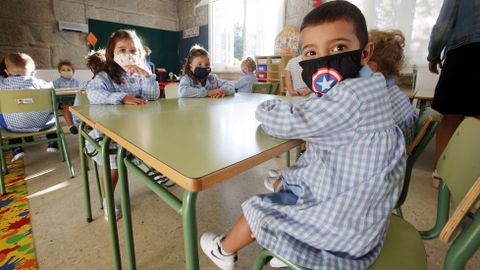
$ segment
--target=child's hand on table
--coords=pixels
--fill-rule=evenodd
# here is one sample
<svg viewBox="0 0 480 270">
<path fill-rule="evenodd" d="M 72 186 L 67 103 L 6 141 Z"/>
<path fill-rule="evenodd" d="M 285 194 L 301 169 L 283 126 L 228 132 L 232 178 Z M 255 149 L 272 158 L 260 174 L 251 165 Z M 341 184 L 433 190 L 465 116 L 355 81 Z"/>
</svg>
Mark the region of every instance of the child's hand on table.
<svg viewBox="0 0 480 270">
<path fill-rule="evenodd" d="M 128 105 L 140 105 L 148 103 L 146 102 L 148 101 L 142 98 L 131 96 L 125 96 L 122 101 L 123 104 Z"/>
<path fill-rule="evenodd" d="M 225 91 L 222 89 L 213 89 L 215 90 L 211 90 L 207 92 L 207 96 L 211 98 L 223 98 L 225 95 Z"/>
</svg>

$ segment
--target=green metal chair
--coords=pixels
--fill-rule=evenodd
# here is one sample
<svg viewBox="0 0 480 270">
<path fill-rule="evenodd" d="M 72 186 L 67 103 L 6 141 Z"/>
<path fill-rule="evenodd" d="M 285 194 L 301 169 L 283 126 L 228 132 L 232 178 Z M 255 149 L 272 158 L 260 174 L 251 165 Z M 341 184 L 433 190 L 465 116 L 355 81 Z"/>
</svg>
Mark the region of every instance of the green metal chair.
<svg viewBox="0 0 480 270">
<path fill-rule="evenodd" d="M 55 125 L 52 128 L 36 132 L 26 133 L 11 132 L 0 128 L 0 157 L 2 165 L 2 171 L 0 179 L 0 192 L 3 196 L 6 193 L 4 179 L 4 174 L 8 173 L 8 169 L 6 163 L 3 151 L 20 146 L 27 146 L 55 141 L 59 143 L 60 147 L 61 160 L 64 161 L 66 160 L 70 177 L 74 178 L 74 173 L 67 147 L 64 134 L 58 119 L 56 97 L 53 89 L 40 89 L 36 90 L 28 89 L 24 90 L 21 89 L 17 90 L 0 90 L 0 114 L 34 112 L 48 110 L 52 110 L 54 114 Z M 52 133 L 56 133 L 58 138 L 46 139 L 38 139 L 32 142 L 23 142 L 14 144 L 3 144 L 3 140 L 17 138 L 22 138 L 34 136 L 43 136 Z"/>
<path fill-rule="evenodd" d="M 252 87 L 252 93 L 269 94 L 271 93 L 272 85 L 272 83 L 268 83 L 268 82 L 266 83 L 254 83 Z"/>
<path fill-rule="evenodd" d="M 394 210 L 398 216 L 403 217 L 403 212 L 402 214 L 401 207 L 406 199 L 408 191 L 412 172 L 414 165 L 418 158 L 423 152 L 426 147 L 434 136 L 439 125 L 440 121 L 438 112 L 431 109 L 424 111 L 421 117 L 417 120 L 415 136 L 412 143 L 408 146 L 407 151 L 408 156 L 406 169 L 402 191 Z"/>
<path fill-rule="evenodd" d="M 463 121 L 451 139 L 437 165 L 437 170 L 442 178 L 439 193 L 436 224 L 431 230 L 418 233 L 413 226 L 406 221 L 397 216 L 393 215 L 387 233 L 384 246 L 377 260 L 369 269 L 426 269 L 426 255 L 421 238 L 430 239 L 438 237 L 448 218 L 450 193 L 456 203 L 461 201 L 480 174 L 480 145 L 477 140 L 480 136 L 480 119 L 469 117 Z M 464 269 L 465 264 L 468 260 L 480 247 L 480 210 L 473 217 L 473 223 L 459 234 L 450 246 L 444 263 L 445 269 L 450 270 Z M 293 269 L 307 269 L 291 263 L 265 249 L 258 254 L 252 269 L 261 269 L 269 258 L 276 257 L 286 263 Z"/>
</svg>

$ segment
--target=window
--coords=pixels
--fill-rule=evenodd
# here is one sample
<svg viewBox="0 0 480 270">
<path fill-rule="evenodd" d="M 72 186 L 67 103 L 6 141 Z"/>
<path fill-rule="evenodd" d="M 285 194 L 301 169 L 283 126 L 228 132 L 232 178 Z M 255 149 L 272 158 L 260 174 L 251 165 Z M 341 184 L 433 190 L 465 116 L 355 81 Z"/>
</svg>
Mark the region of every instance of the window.
<svg viewBox="0 0 480 270">
<path fill-rule="evenodd" d="M 241 60 L 245 57 L 259 55 L 274 55 L 275 36 L 282 30 L 284 23 L 284 18 L 285 4 L 284 0 L 220 0 L 210 4 L 209 20 L 210 46 L 210 59 L 213 70 L 219 71 L 238 70 Z"/>
</svg>

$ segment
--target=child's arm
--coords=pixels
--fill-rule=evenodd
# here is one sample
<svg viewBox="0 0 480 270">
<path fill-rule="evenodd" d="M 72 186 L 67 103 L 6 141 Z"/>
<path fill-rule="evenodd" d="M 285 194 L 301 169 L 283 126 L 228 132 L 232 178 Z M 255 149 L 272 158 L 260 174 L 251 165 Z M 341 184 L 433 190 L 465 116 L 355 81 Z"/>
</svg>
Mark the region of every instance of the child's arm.
<svg viewBox="0 0 480 270">
<path fill-rule="evenodd" d="M 359 101 L 347 89 L 343 89 L 347 91 L 339 91 L 342 89 L 336 88 L 334 93 L 330 93 L 320 98 L 313 97 L 294 105 L 286 101 L 278 100 L 269 100 L 260 104 L 256 112 L 256 119 L 261 122 L 262 127 L 266 133 L 276 137 L 287 139 L 312 139 L 327 143 L 331 140 L 338 141 L 343 138 L 349 138 L 353 133 L 359 118 Z"/>
<path fill-rule="evenodd" d="M 201 88 L 193 86 L 193 82 L 190 77 L 189 78 L 187 74 L 180 79 L 178 91 L 180 97 L 206 97 L 207 95 L 207 91 L 205 87 L 201 87 Z"/>
<path fill-rule="evenodd" d="M 228 81 L 219 79 L 219 78 L 215 76 L 218 82 L 219 87 L 217 88 L 224 90 L 226 96 L 227 95 L 234 95 L 235 93 L 235 87 Z"/>
<path fill-rule="evenodd" d="M 90 104 L 122 104 L 123 99 L 128 95 L 122 92 L 113 92 L 114 85 L 110 82 L 107 73 L 99 73 L 95 78 L 91 80 L 86 89 L 87 90 L 87 94 Z"/>
<path fill-rule="evenodd" d="M 154 75 L 149 76 L 151 77 L 143 77 L 142 80 L 142 97 L 148 100 L 153 100 L 158 99 L 160 95 L 160 91 L 158 83 L 156 80 L 156 76 Z"/>
<path fill-rule="evenodd" d="M 234 89 L 241 89 L 246 86 L 247 86 L 248 82 L 245 77 L 243 77 L 238 80 L 233 82 L 233 85 Z"/>
</svg>

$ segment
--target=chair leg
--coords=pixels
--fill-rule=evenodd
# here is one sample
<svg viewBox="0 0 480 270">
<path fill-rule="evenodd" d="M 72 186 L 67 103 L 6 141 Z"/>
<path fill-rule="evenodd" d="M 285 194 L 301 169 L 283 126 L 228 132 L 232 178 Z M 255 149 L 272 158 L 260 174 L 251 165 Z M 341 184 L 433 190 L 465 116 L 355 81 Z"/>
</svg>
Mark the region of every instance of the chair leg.
<svg viewBox="0 0 480 270">
<path fill-rule="evenodd" d="M 3 171 L 3 168 L 2 171 L 0 174 L 0 195 L 5 195 L 6 193 L 5 183 L 4 180 L 5 180 L 4 175 L 7 173 Z"/>
<path fill-rule="evenodd" d="M 98 193 L 100 205 L 100 209 L 103 209 L 103 196 L 101 188 L 100 180 L 99 176 L 98 169 L 97 165 L 93 159 L 92 160 L 94 171 L 96 182 Z"/>
<path fill-rule="evenodd" d="M 1 195 L 5 195 L 6 193 L 6 191 L 4 179 L 4 174 L 5 176 L 8 172 L 8 169 L 6 163 L 5 156 L 2 148 L 0 148 L 0 157 L 2 165 L 0 174 L 0 193 Z M 2 144 L 3 143 L 0 143 L 0 147 Z M 1 137 L 0 139 L 1 141 Z"/>
<path fill-rule="evenodd" d="M 71 161 L 67 147 L 64 134 L 62 132 L 60 135 L 60 140 L 62 147 L 62 158 L 64 155 L 66 160 L 69 173 L 69 174 L 72 179 L 75 175 L 71 162 Z"/>
<path fill-rule="evenodd" d="M 256 256 L 252 270 L 259 270 L 263 269 L 263 267 L 267 262 L 268 259 L 272 257 L 273 257 L 272 253 L 266 249 L 262 249 L 258 255 Z"/>
<path fill-rule="evenodd" d="M 91 205 L 90 194 L 88 176 L 87 164 L 87 160 L 86 155 L 84 150 L 85 146 L 85 141 L 84 137 L 80 134 L 79 135 L 79 147 L 80 161 L 80 165 L 83 183 L 84 197 L 85 210 L 86 214 L 86 218 L 87 222 L 91 222 L 93 220 L 92 218 Z"/>
</svg>

